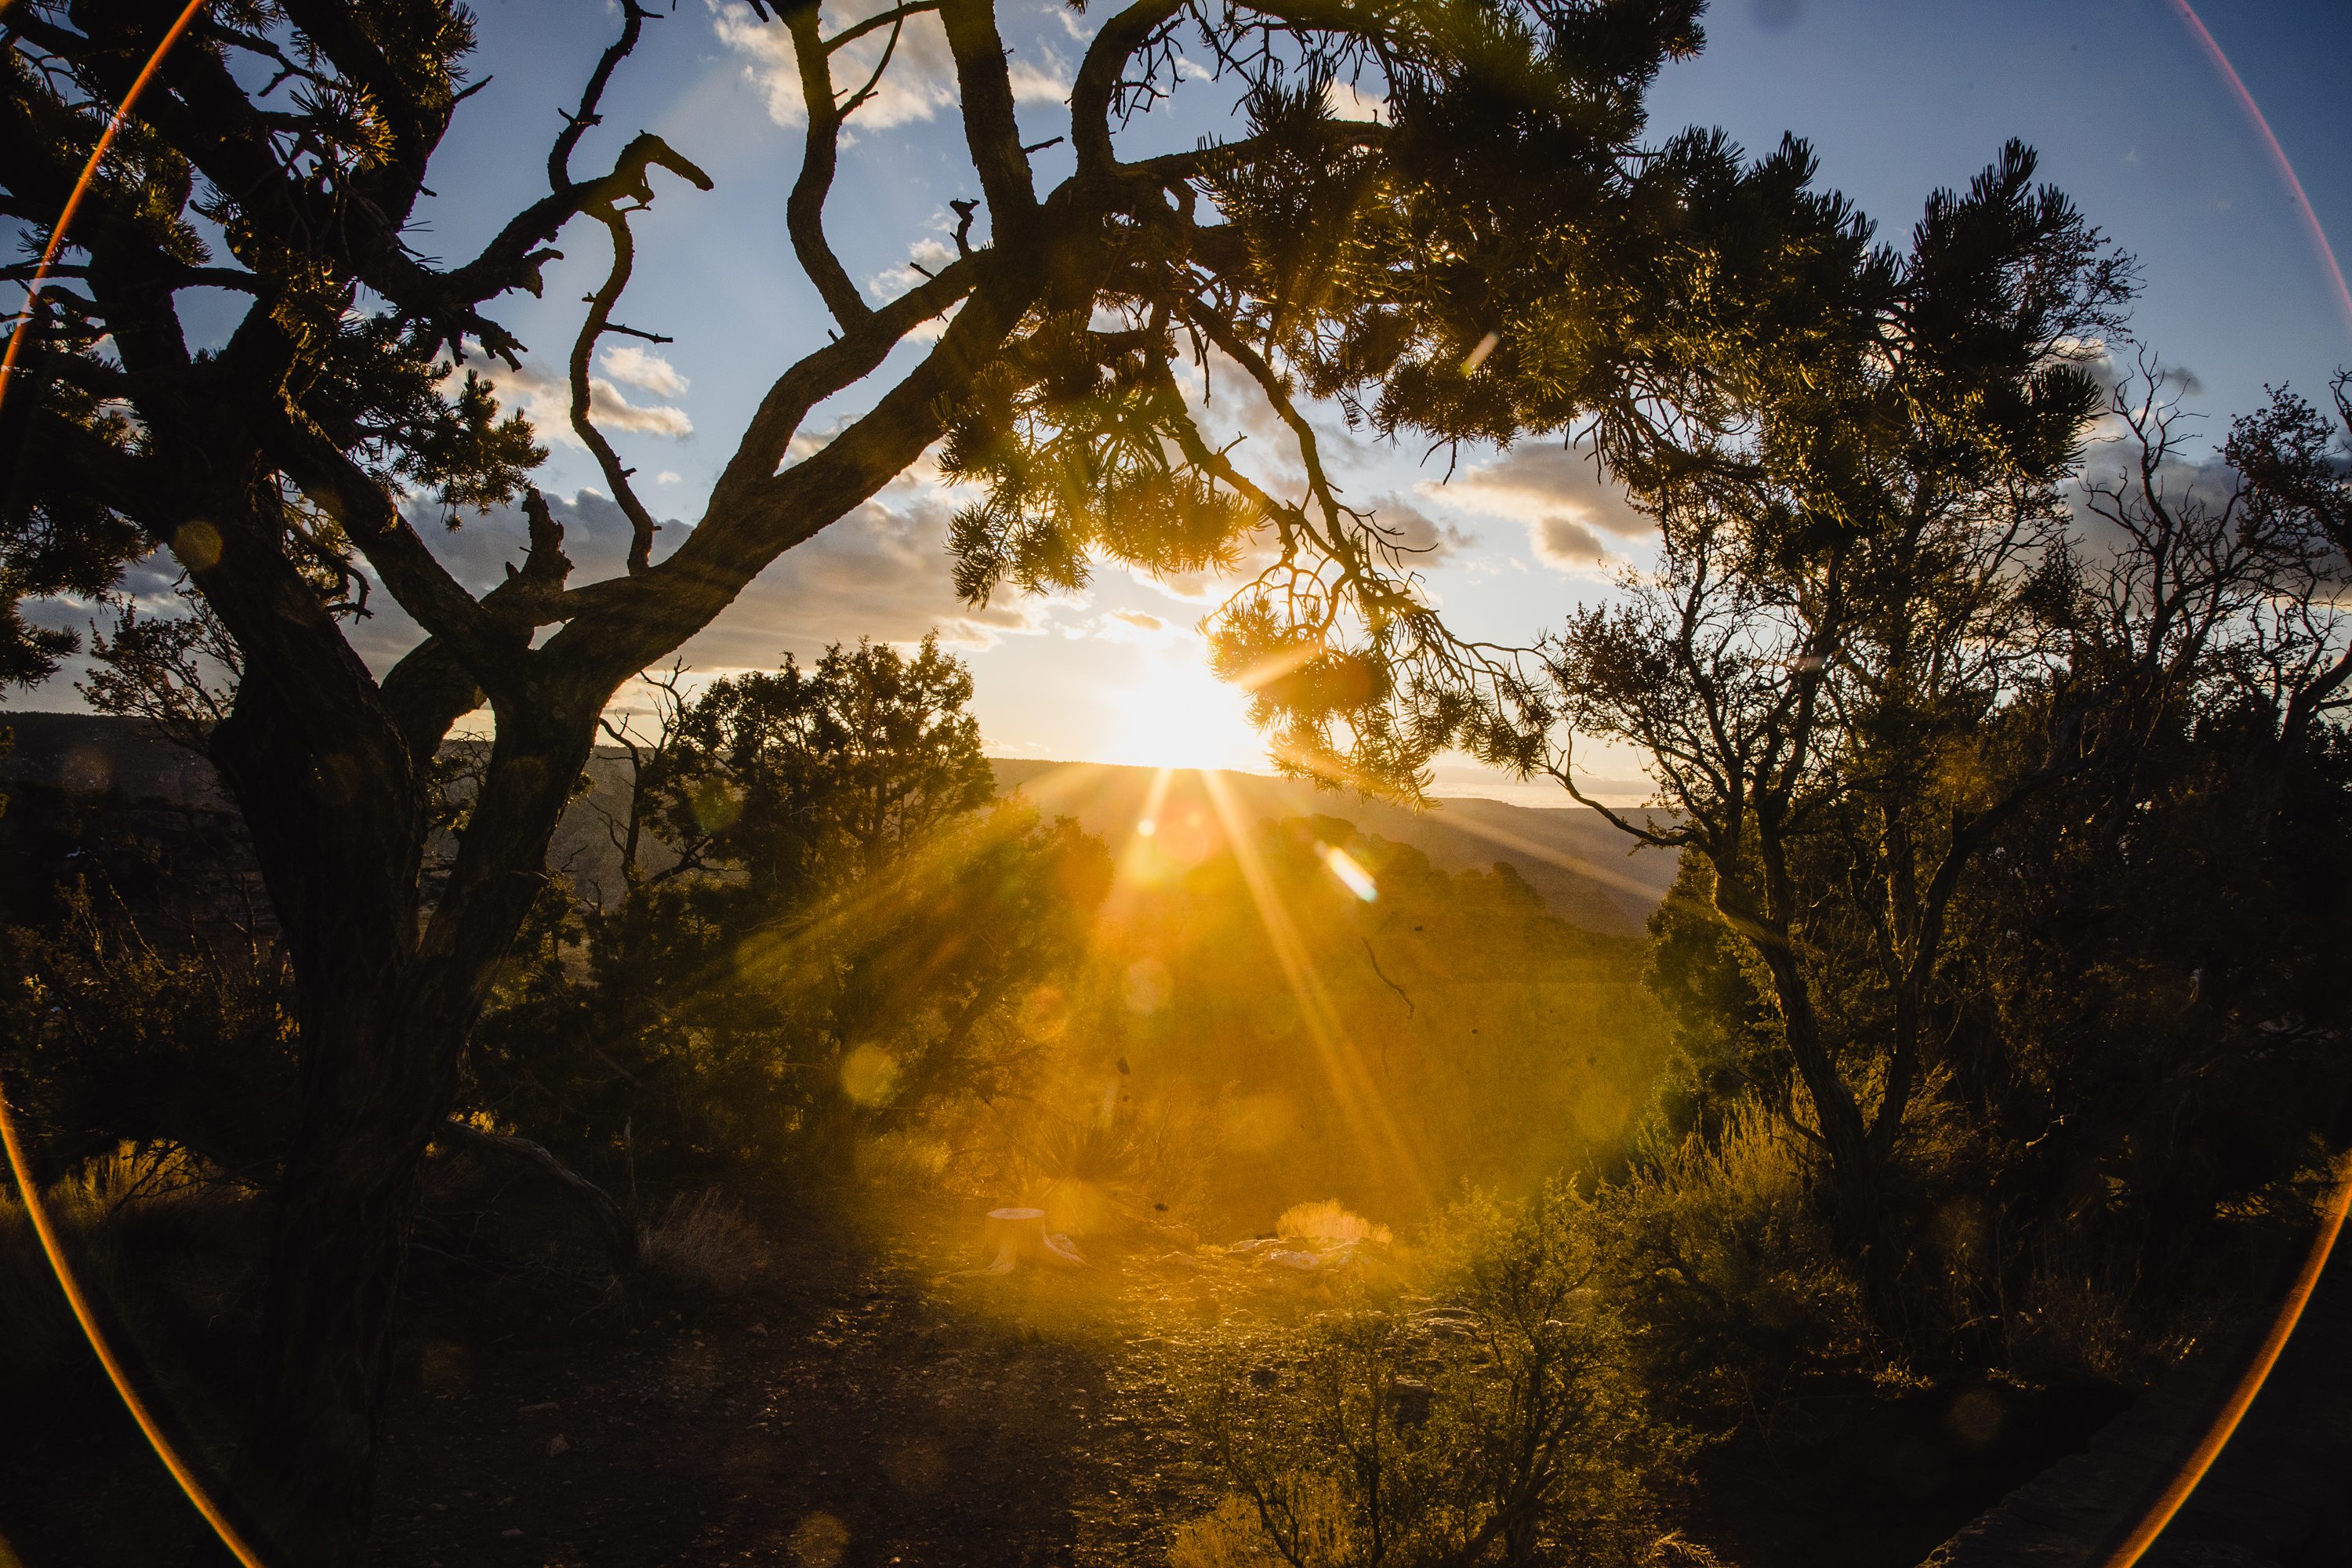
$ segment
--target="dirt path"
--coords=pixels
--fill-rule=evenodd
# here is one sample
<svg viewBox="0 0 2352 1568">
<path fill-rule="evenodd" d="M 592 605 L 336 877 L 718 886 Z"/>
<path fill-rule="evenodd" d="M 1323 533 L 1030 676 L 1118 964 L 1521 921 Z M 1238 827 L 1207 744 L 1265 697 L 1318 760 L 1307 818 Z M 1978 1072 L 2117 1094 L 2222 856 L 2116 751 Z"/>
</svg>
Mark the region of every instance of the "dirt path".
<svg viewBox="0 0 2352 1568">
<path fill-rule="evenodd" d="M 1205 1507 L 1204 1479 L 1189 1461 L 1167 1377 L 1179 1343 L 1166 1331 L 1198 1311 L 1202 1294 L 1179 1266 L 1108 1256 L 1092 1270 L 972 1277 L 963 1249 L 936 1241 L 877 1252 L 846 1242 L 803 1242 L 772 1260 L 761 1285 L 694 1314 L 615 1333 L 596 1321 L 520 1335 L 511 1345 L 469 1345 L 446 1324 L 422 1327 L 415 1384 L 396 1411 L 373 1563 L 572 1568 L 772 1563 L 822 1566 L 1130 1563 L 1149 1556 L 1170 1525 Z"/>
</svg>

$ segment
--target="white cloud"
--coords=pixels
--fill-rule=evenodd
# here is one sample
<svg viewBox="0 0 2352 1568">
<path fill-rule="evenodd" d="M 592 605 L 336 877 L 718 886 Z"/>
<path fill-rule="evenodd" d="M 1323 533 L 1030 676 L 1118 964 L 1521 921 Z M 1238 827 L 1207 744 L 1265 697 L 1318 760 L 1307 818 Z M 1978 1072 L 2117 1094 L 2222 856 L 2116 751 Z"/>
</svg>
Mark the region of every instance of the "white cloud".
<svg viewBox="0 0 2352 1568">
<path fill-rule="evenodd" d="M 1065 103 L 1073 89 L 1068 65 L 1049 44 L 1041 48 L 1039 60 L 1013 59 L 1008 65 L 1008 77 L 1016 102 Z"/>
<path fill-rule="evenodd" d="M 956 253 L 945 241 L 927 237 L 913 246 L 908 263 L 886 269 L 869 279 L 866 285 L 869 293 L 878 300 L 893 299 L 926 280 L 919 267 L 936 273 L 956 259 Z"/>
<path fill-rule="evenodd" d="M 632 342 L 604 347 L 599 357 L 605 369 L 618 381 L 666 397 L 679 397 L 687 392 L 689 383 L 662 354 Z"/>
<path fill-rule="evenodd" d="M 857 110 L 853 125 L 881 130 L 929 118 L 958 102 L 952 56 L 937 15 L 926 12 L 910 18 L 891 48 L 892 28 L 880 26 L 832 57 L 832 84 L 837 95 L 860 89 L 890 48 L 889 63 L 872 98 Z M 798 65 L 790 37 L 781 22 L 762 23 L 742 0 L 713 0 L 715 32 L 721 42 L 743 58 L 746 76 L 765 96 L 770 118 L 782 126 L 799 125 L 806 120 Z M 883 10 L 888 0 L 859 0 L 854 5 L 825 5 L 823 21 L 827 35 Z"/>
<path fill-rule="evenodd" d="M 1604 479 L 1588 451 L 1555 444 L 1518 446 L 1445 483 L 1425 483 L 1416 488 L 1419 497 L 1451 507 L 1525 524 L 1538 560 L 1563 570 L 1588 568 L 1612 558 L 1602 535 L 1633 541 L 1654 531 L 1651 520 L 1636 510 L 1622 490 Z"/>
<path fill-rule="evenodd" d="M 1071 629 L 1071 636 L 1085 636 L 1116 643 L 1167 645 L 1187 636 L 1185 630 L 1146 612 L 1121 609 L 1112 611 Z"/>
<path fill-rule="evenodd" d="M 1548 564 L 1565 569 L 1587 568 L 1602 564 L 1611 558 L 1599 535 L 1576 518 L 1564 514 L 1554 514 L 1528 523 L 1529 541 L 1538 557 Z"/>
<path fill-rule="evenodd" d="M 1408 565 L 1426 567 L 1438 564 L 1476 541 L 1474 535 L 1453 522 L 1436 521 L 1396 494 L 1377 497 L 1370 509 L 1375 521 L 1395 545 L 1408 555 Z"/>
<path fill-rule="evenodd" d="M 1041 634 L 1061 600 L 1002 594 L 985 609 L 964 605 L 955 595 L 945 538 L 951 500 L 938 486 L 913 475 L 893 482 L 879 497 L 785 554 L 757 578 L 720 620 L 688 647 L 689 662 L 772 668 L 788 649 L 810 658 L 830 643 L 870 636 L 879 642 L 911 643 L 935 628 L 948 646 L 981 649 L 1011 636 Z"/>
<path fill-rule="evenodd" d="M 519 371 L 492 370 L 489 374 L 501 402 L 521 409 L 541 437 L 576 447 L 583 445 L 570 425 L 571 395 L 567 383 L 528 363 Z M 613 382 L 601 376 L 590 378 L 590 415 L 602 430 L 661 435 L 682 440 L 694 429 L 688 414 L 674 405 L 635 405 Z"/>
<path fill-rule="evenodd" d="M 664 485 L 674 484 L 681 482 L 681 476 L 674 470 L 663 470 L 656 476 L 656 482 Z"/>
<path fill-rule="evenodd" d="M 770 118 L 778 125 L 798 125 L 805 121 L 805 107 L 791 39 L 780 25 L 761 23 L 747 5 L 735 3 L 718 7 L 713 27 L 721 43 L 745 58 L 744 75 L 765 94 Z"/>
<path fill-rule="evenodd" d="M 1326 88 L 1325 105 L 1335 119 L 1380 122 L 1386 120 L 1388 101 L 1384 94 L 1365 92 L 1353 83 L 1334 80 Z"/>
<path fill-rule="evenodd" d="M 910 18 L 891 45 L 893 28 L 880 26 L 832 57 L 830 79 L 837 98 L 863 88 L 888 50 L 888 63 L 871 98 L 856 111 L 850 129 L 883 130 L 931 118 L 958 105 L 960 94 L 951 51 L 938 16 L 924 12 Z M 780 22 L 762 22 L 742 0 L 710 0 L 717 38 L 742 59 L 746 78 L 762 92 L 771 119 L 780 125 L 797 126 L 807 119 L 799 66 L 789 34 Z M 1066 102 L 1071 89 L 1070 67 L 1060 52 L 1049 44 L 1039 47 L 1034 58 L 1015 58 L 1006 67 L 1016 101 L 1048 103 Z M 885 10 L 892 0 L 853 0 L 824 5 L 821 22 L 826 37 Z"/>
</svg>

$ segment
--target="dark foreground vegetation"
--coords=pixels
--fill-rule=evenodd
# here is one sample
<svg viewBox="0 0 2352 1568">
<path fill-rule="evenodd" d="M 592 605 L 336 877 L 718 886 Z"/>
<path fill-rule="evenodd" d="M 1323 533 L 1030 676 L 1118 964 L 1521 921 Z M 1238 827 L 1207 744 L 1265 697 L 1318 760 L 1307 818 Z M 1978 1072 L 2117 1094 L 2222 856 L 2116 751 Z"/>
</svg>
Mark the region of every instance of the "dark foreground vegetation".
<svg viewBox="0 0 2352 1568">
<path fill-rule="evenodd" d="M 426 1165 L 395 1368 L 377 1562 L 1682 1562 L 1904 1563 L 2086 1436 L 2168 1365 L 2260 1308 L 2307 1223 L 2342 1088 L 2326 993 L 2265 994 L 2305 971 L 2275 952 L 2336 912 L 2341 868 L 2310 864 L 2345 788 L 2318 765 L 2277 804 L 2304 856 L 2204 855 L 2248 803 L 2172 784 L 2139 816 L 2238 918 L 2106 892 L 2107 936 L 2250 988 L 2234 1051 L 2139 1018 L 2113 1046 L 2144 1062 L 2128 1094 L 2091 1075 L 2040 1079 L 2036 1148 L 1940 1079 L 1902 1150 L 1890 1320 L 1839 1248 L 1813 1144 L 1767 1037 L 1768 984 L 1716 913 L 1695 860 L 1639 940 L 1587 934 L 1549 916 L 1508 866 L 1450 875 L 1333 816 L 1247 822 L 1217 812 L 1225 786 L 1176 776 L 1114 846 L 993 790 L 952 658 L 867 647 L 708 690 L 635 743 L 628 806 L 593 817 L 627 872 L 604 904 L 554 882 L 479 1029 L 466 1092 Z M 31 789 L 12 803 L 13 1086 L 83 1267 L 187 1443 L 225 1457 L 259 1324 L 268 1168 L 297 1094 L 283 961 L 229 898 L 236 856 L 123 800 Z M 14 1206 L 5 1211 L 11 1545 L 26 1563 L 178 1560 L 194 1522 L 111 1399 Z M 1984 1006 L 2082 984 L 2090 961 L 2127 991 L 2124 952 L 2035 908 L 2055 887 L 2001 872 L 2038 829 L 2027 816 L 1998 843 L 1958 942 L 1987 976 Z M 1003 1242 L 986 1214 L 1031 1207 L 1083 1264 Z M 2209 780 L 2227 751 L 2184 734 L 2163 765 Z M 461 827 L 468 753 L 444 768 Z"/>
<path fill-rule="evenodd" d="M 2352 382 L 2318 405 L 2285 389 L 2193 449 L 2172 379 L 2126 335 L 2134 269 L 2013 143 L 1886 244 L 1791 142 L 1759 158 L 1706 131 L 1652 135 L 1643 98 L 1662 65 L 1703 43 L 1690 0 L 1132 5 L 1095 20 L 1066 100 L 1068 135 L 1024 142 L 995 6 L 937 0 L 841 26 L 811 5 L 749 7 L 802 66 L 805 147 L 785 229 L 830 325 L 772 384 L 694 524 L 663 534 L 593 416 L 588 369 L 631 282 L 633 216 L 709 176 L 658 135 L 597 136 L 605 89 L 664 17 L 633 4 L 552 142 L 547 191 L 455 265 L 409 244 L 475 63 L 467 17 L 444 0 L 218 4 L 188 34 L 107 162 L 0 390 L 0 676 L 34 687 L 84 653 L 88 703 L 152 724 L 217 773 L 244 830 L 198 854 L 152 803 L 11 799 L 0 1078 L 78 1268 L 204 1483 L 279 1563 L 1167 1562 L 1178 1568 L 1907 1562 L 2271 1299 L 2346 1142 L 2352 651 L 2336 605 L 2352 545 Z M 1287 772 L 1412 802 L 1448 747 L 1562 787 L 1678 873 L 1641 938 L 1572 926 L 1514 870 L 1447 868 L 1331 811 L 1263 820 L 1214 779 L 1172 779 L 1108 835 L 995 786 L 955 658 L 869 642 L 696 688 L 670 660 L 786 550 L 853 514 L 929 453 L 963 500 L 947 538 L 962 596 L 1083 590 L 1098 563 L 1173 575 L 1255 571 L 1203 625 Z M 1588 456 L 1648 528 L 1641 568 L 1515 651 L 1446 626 L 1400 532 L 1342 501 L 1317 422 L 1440 452 L 1552 437 Z M 0 1208 L 0 1529 L 26 1563 L 215 1561 L 109 1400 L 17 1198 Z M 824 236 L 844 131 L 912 27 L 952 84 L 972 174 L 950 259 L 875 304 Z M 22 0 L 1 16 L 0 210 L 40 241 L 168 13 Z M 491 311 L 599 227 L 611 262 L 573 345 L 571 423 L 630 525 L 611 576 L 576 583 L 530 429 L 464 361 L 520 353 Z M 627 758 L 593 883 L 549 855 L 601 741 Z M 1147 156 L 1129 122 L 1174 91 L 1223 93 L 1228 140 Z M 427 540 L 490 513 L 519 530 L 520 559 L 478 594 Z M 1203 401 L 1211 370 L 1259 398 L 1286 446 L 1259 471 Z M 1630 748 L 1658 785 L 1648 812 L 1595 800 L 1577 745 Z M 379 672 L 352 633 L 388 596 L 422 636 Z M 252 304 L 209 340 L 179 313 L 196 289 Z M 612 717 L 624 689 L 663 668 L 649 726 Z M 1379 121 L 1335 118 L 1339 87 L 1383 88 Z M 85 643 L 38 605 L 111 605 Z"/>
</svg>

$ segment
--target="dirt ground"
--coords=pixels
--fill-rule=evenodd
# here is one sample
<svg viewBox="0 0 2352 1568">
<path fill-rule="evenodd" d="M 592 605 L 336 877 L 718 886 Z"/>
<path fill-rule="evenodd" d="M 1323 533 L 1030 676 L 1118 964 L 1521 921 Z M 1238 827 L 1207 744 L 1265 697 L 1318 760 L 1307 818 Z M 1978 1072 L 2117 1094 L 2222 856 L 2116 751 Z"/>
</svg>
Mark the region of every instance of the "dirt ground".
<svg viewBox="0 0 2352 1568">
<path fill-rule="evenodd" d="M 1171 1531 L 1215 1506 L 1220 1490 L 1183 1427 L 1171 1386 L 1199 1328 L 1233 1313 L 1313 1310 L 1336 1285 L 1149 1232 L 1088 1245 L 1089 1267 L 983 1274 L 981 1215 L 934 1205 L 863 1230 L 767 1215 L 729 1285 L 600 1297 L 586 1256 L 511 1244 L 557 1229 L 547 1214 L 512 1213 L 462 1248 L 446 1233 L 416 1253 L 370 1563 L 383 1568 L 633 1568 L 775 1563 L 784 1568 L 1039 1568 L 1161 1563 Z M 1732 1445 L 1701 1459 L 1693 1529 L 1747 1568 L 1897 1568 L 2085 1437 L 2116 1408 L 2112 1396 L 1923 1389 L 1899 1401 L 1832 1394 L 1808 1432 Z M 55 1409 L 11 1413 L 0 1428 L 0 1568 L 179 1567 L 196 1522 L 102 1383 L 93 1378 Z M 1992 1397 L 2005 1409 L 2001 1442 L 1960 1441 L 1956 1401 Z"/>
<path fill-rule="evenodd" d="M 1165 1265 L 1099 1248 L 1093 1269 L 976 1273 L 986 1255 L 943 1226 L 883 1247 L 841 1236 L 803 1235 L 778 1244 L 752 1285 L 703 1308 L 615 1332 L 593 1321 L 526 1336 L 510 1349 L 436 1337 L 442 1325 L 421 1324 L 415 1380 L 395 1419 L 373 1561 L 384 1564 L 630 1568 L 642 1564 L 1050 1564 L 1138 1562 L 1164 1528 L 1213 1502 L 1204 1473 L 1189 1458 L 1166 1379 L 1170 1341 L 1150 1331 Z"/>
<path fill-rule="evenodd" d="M 1206 1474 L 1190 1457 L 1167 1379 L 1176 1343 L 1165 1332 L 1214 1297 L 1164 1241 L 1088 1247 L 1091 1267 L 983 1274 L 978 1215 L 934 1215 L 883 1236 L 770 1220 L 760 1226 L 761 1256 L 725 1289 L 677 1289 L 623 1303 L 578 1288 L 557 1258 L 522 1268 L 420 1247 L 414 1271 L 370 1562 L 389 1568 L 635 1568 L 658 1564 L 1118 1564 L 1155 1559 L 1167 1529 L 1213 1504 Z M 0 1431 L 0 1568 L 178 1565 L 198 1524 L 95 1371 L 47 1408 L 10 1413 Z M 205 1403 L 205 1393 L 183 1385 L 177 1404 Z"/>
</svg>

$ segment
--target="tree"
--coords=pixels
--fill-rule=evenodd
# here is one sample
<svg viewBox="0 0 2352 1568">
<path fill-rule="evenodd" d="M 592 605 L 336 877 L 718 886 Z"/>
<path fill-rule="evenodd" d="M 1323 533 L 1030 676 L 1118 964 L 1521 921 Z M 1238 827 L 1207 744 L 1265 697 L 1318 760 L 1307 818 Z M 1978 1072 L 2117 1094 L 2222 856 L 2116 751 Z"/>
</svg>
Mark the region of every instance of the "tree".
<svg viewBox="0 0 2352 1568">
<path fill-rule="evenodd" d="M 2352 437 L 2352 376 L 2340 373 L 2330 386 L 2338 429 L 2292 389 L 2274 388 L 2265 407 L 2233 421 L 2219 452 L 2222 474 L 2200 473 L 2184 459 L 2189 423 L 2172 378 L 2145 354 L 2137 374 L 2116 386 L 2108 412 L 2122 430 L 2123 462 L 2086 479 L 2085 507 L 2117 540 L 2089 575 L 2076 633 L 2084 658 L 2099 663 L 2112 689 L 2102 719 L 2112 734 L 2105 781 L 2112 805 L 2135 798 L 2134 770 L 2158 734 L 2220 693 L 2263 714 L 2265 736 L 2246 759 L 2263 777 L 2249 796 L 2248 826 L 2259 839 L 2294 768 L 2313 752 L 2352 678 L 2352 642 L 2338 601 L 2344 563 L 2352 546 L 2352 485 L 2335 449 Z M 2127 816 L 2104 812 L 2108 834 L 2124 832 Z"/>
<path fill-rule="evenodd" d="M 2347 811 L 2343 689 L 2352 663 L 2339 596 L 2348 498 L 2334 432 L 2309 403 L 2283 388 L 2200 455 L 2177 383 L 2147 355 L 2110 396 L 2114 453 L 2086 462 L 2072 589 L 2057 600 L 2086 742 L 2079 766 L 2025 807 L 1960 889 L 1953 916 L 1956 1005 L 1946 1055 L 1979 1135 L 1995 1153 L 2011 1300 L 2024 1299 L 2042 1258 L 2113 1259 L 2137 1318 L 2161 1324 L 2202 1281 L 2216 1230 L 2260 1225 L 2264 1184 L 2292 1177 L 2343 1094 L 2342 1004 L 2322 956 L 2342 942 Z M 2341 378 L 2333 388 L 2340 429 L 2352 434 Z"/>
<path fill-rule="evenodd" d="M 1606 411 L 1613 432 L 1643 426 L 1639 389 L 1675 374 L 1682 285 L 1706 274 L 1706 204 L 1748 192 L 1711 138 L 1643 149 L 1643 94 L 1663 58 L 1697 47 L 1696 0 L 1451 0 L 1426 5 L 1139 0 L 1102 19 L 1069 94 L 1069 173 L 1045 189 L 1016 121 L 1004 45 L 988 0 L 911 0 L 829 32 L 813 5 L 763 12 L 790 37 L 808 101 L 805 148 L 786 208 L 793 258 L 833 317 L 830 340 L 777 375 L 690 532 L 657 561 L 653 520 L 590 414 L 581 368 L 607 332 L 634 267 L 630 220 L 667 182 L 711 183 L 679 150 L 641 132 L 592 176 L 574 173 L 608 84 L 656 17 L 635 1 L 549 151 L 549 190 L 455 266 L 427 261 L 405 236 L 466 96 L 470 27 L 452 0 L 222 0 L 169 57 L 93 186 L 5 387 L 7 658 L 16 678 L 38 677 L 64 649 L 15 617 L 21 595 L 103 590 L 131 558 L 168 546 L 236 647 L 242 674 L 207 745 L 249 822 L 298 979 L 302 1103 L 283 1176 L 254 1416 L 232 1478 L 261 1535 L 294 1562 L 350 1562 L 365 1530 L 389 1368 L 392 1315 L 421 1159 L 457 1092 L 465 1038 L 540 888 L 544 848 L 615 689 L 712 621 L 763 567 L 858 506 L 938 442 L 950 474 L 986 487 L 956 530 L 967 592 L 1077 579 L 1091 554 L 1171 571 L 1225 559 L 1244 531 L 1269 529 L 1278 563 L 1233 621 L 1232 659 L 1260 664 L 1318 744 L 1339 731 L 1375 772 L 1409 776 L 1441 731 L 1400 725 L 1391 668 L 1456 657 L 1377 521 L 1339 502 L 1301 407 L 1329 396 L 1388 431 L 1448 442 Z M 894 300 L 869 304 L 825 241 L 825 211 L 843 134 L 898 56 L 855 80 L 845 51 L 921 27 L 944 39 L 977 191 L 952 260 Z M 584 217 L 604 229 L 613 262 L 574 342 L 572 419 L 635 530 L 625 574 L 574 585 L 560 528 L 526 479 L 540 449 L 461 358 L 519 356 L 496 302 L 537 282 L 560 232 Z M 102 7 L 26 0 L 5 13 L 9 82 L 0 108 L 0 210 L 44 239 L 99 132 L 176 12 L 152 0 Z M 1183 360 L 1216 355 L 1274 402 L 1307 469 L 1301 494 L 1257 480 L 1201 431 Z M 507 581 L 478 597 L 451 574 L 402 502 L 421 489 L 454 514 L 520 493 L 528 545 Z M 455 862 L 429 899 L 422 875 L 434 752 L 457 718 L 487 701 L 496 731 Z M 1240 103 L 1242 134 L 1184 153 L 1124 157 L 1119 132 L 1198 58 Z M 394 599 L 427 637 L 379 680 L 343 634 L 376 593 Z M 218 351 L 192 351 L 179 300 L 202 288 L 252 300 Z M 1369 71 L 1389 92 L 1383 123 L 1333 119 L 1329 84 Z M 805 458 L 791 447 L 820 405 L 859 388 L 865 410 Z M 943 315 L 936 342 L 891 359 Z"/>
<path fill-rule="evenodd" d="M 684 711 L 676 740 L 646 785 L 656 800 L 661 835 L 676 848 L 679 867 L 728 863 L 744 872 L 750 901 L 772 910 L 788 907 L 824 885 L 869 878 L 914 849 L 949 820 L 993 798 L 993 778 L 982 752 L 977 721 L 964 709 L 973 691 L 969 668 L 940 650 L 934 633 L 909 659 L 890 647 L 862 643 L 853 653 L 836 645 L 808 672 L 789 656 L 782 671 L 719 680 Z"/>
<path fill-rule="evenodd" d="M 2033 154 L 2013 142 L 1966 193 L 1935 194 L 1903 257 L 1880 250 L 1861 262 L 1855 287 L 1758 343 L 1732 384 L 1738 413 L 1696 462 L 1629 475 L 1662 532 L 1658 570 L 1627 575 L 1622 605 L 1583 608 L 1541 653 L 1553 714 L 1583 736 L 1631 743 L 1649 756 L 1668 816 L 1639 822 L 1585 795 L 1570 747 L 1519 753 L 1638 839 L 1705 857 L 1714 907 L 1768 971 L 1788 1066 L 1803 1095 L 1788 1120 L 1820 1152 L 1840 1253 L 1862 1268 L 1874 1313 L 1890 1327 L 1902 1247 L 1886 1184 L 1935 1047 L 1949 914 L 1961 877 L 2000 825 L 2077 760 L 2079 723 L 2067 682 L 2067 557 L 2059 493 L 2102 397 L 2084 363 L 2127 290 L 2127 269 L 2058 192 L 2033 184 Z"/>
<path fill-rule="evenodd" d="M 478 1033 L 472 1062 L 475 1101 L 586 1163 L 647 1161 L 671 1173 L 726 1164 L 826 1180 L 847 1171 L 853 1138 L 883 1115 L 904 1116 L 950 1089 L 996 1090 L 1020 1052 L 1008 1021 L 1027 992 L 1074 961 L 1109 879 L 1106 851 L 1066 819 L 1043 826 L 1026 803 L 998 801 L 969 701 L 971 672 L 929 637 L 911 658 L 887 645 L 831 649 L 814 668 L 721 679 L 679 708 L 644 758 L 630 818 L 646 823 L 670 858 L 657 868 L 631 864 L 618 905 L 579 913 L 560 899 L 530 962 L 510 973 Z"/>
</svg>

